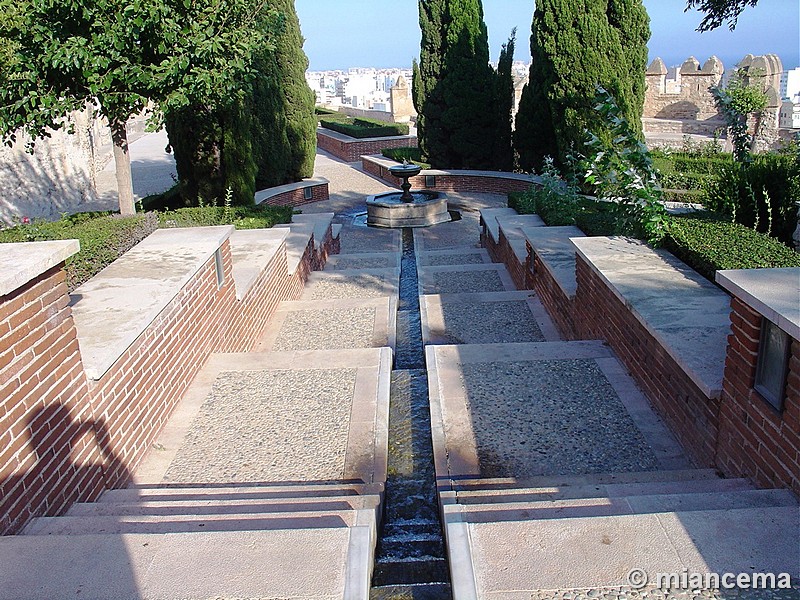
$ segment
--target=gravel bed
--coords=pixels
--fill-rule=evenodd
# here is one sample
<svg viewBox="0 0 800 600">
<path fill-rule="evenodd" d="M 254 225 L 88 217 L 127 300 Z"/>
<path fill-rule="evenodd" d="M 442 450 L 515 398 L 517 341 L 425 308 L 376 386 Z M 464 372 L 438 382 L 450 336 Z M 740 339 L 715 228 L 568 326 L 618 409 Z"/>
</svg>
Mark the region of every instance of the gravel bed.
<svg viewBox="0 0 800 600">
<path fill-rule="evenodd" d="M 468 264 L 489 264 L 484 262 L 483 253 L 477 253 L 465 252 L 457 254 L 434 254 L 422 255 L 421 263 L 426 266 L 444 266 Z"/>
<path fill-rule="evenodd" d="M 605 472 L 627 472 L 655 470 L 659 468 L 657 458 L 632 420 L 610 383 L 593 360 L 551 360 L 466 364 L 461 369 L 483 477 L 532 477 L 542 475 L 571 475 Z"/>
<path fill-rule="evenodd" d="M 426 294 L 462 293 L 507 291 L 496 269 L 473 271 L 447 271 L 431 273 L 430 279 L 427 275 L 424 280 L 426 282 L 424 290 Z"/>
<path fill-rule="evenodd" d="M 332 480 L 343 478 L 352 400 L 355 386 L 356 369 L 318 369 L 230 372 L 219 374 L 210 394 L 192 423 L 183 443 L 165 476 L 164 481 L 191 483 L 209 483 Z"/>
<path fill-rule="evenodd" d="M 312 285 L 308 287 L 304 299 L 330 299 L 353 298 L 370 298 L 388 296 L 385 276 L 365 273 L 352 275 L 321 278 L 314 281 Z"/>
<path fill-rule="evenodd" d="M 381 268 L 394 268 L 398 266 L 396 261 L 392 261 L 389 257 L 350 257 L 346 255 L 342 255 L 335 263 L 330 266 L 330 270 L 360 269 Z"/>
<path fill-rule="evenodd" d="M 501 302 L 469 303 L 441 303 L 446 333 L 453 344 L 471 344 L 521 342 L 539 342 L 545 339 L 534 317 L 525 301 L 505 301 Z"/>
<path fill-rule="evenodd" d="M 399 235 L 399 230 L 384 229 L 350 226 L 344 226 L 340 234 L 340 254 L 357 253 L 398 252 L 400 249 Z"/>
<path fill-rule="evenodd" d="M 464 213 L 463 218 L 459 220 L 419 229 L 424 246 L 424 250 L 430 250 L 462 247 L 477 248 L 480 243 L 480 233 L 479 218 L 476 214 Z"/>
<path fill-rule="evenodd" d="M 368 348 L 374 345 L 373 333 L 376 316 L 376 308 L 365 307 L 349 309 L 293 311 L 286 316 L 272 351 L 307 350 L 320 350 L 350 348 Z"/>
</svg>

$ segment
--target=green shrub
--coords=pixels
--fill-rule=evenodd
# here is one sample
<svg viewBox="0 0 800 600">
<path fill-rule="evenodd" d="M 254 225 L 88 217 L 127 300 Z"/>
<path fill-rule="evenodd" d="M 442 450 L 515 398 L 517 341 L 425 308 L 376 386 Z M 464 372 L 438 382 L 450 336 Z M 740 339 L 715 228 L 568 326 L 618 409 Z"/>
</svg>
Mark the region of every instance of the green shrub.
<svg viewBox="0 0 800 600">
<path fill-rule="evenodd" d="M 387 123 L 365 119 L 352 119 L 352 122 L 345 122 L 324 118 L 319 120 L 322 127 L 359 139 L 378 137 L 384 137 L 408 135 L 410 127 L 406 124 L 396 123 Z"/>
<path fill-rule="evenodd" d="M 352 122 L 352 118 L 345 113 L 317 107 L 315 110 L 315 113 L 319 121 L 322 117 L 323 118 L 328 121 L 348 122 Z"/>
<path fill-rule="evenodd" d="M 405 160 L 410 163 L 416 164 L 420 166 L 424 169 L 430 169 L 431 165 L 423 160 L 420 149 L 417 147 L 403 147 L 401 148 L 383 149 L 381 152 L 383 156 L 401 163 Z"/>
<path fill-rule="evenodd" d="M 678 258 L 712 281 L 716 270 L 731 269 L 800 267 L 800 255 L 774 239 L 739 224 L 728 222 L 709 212 L 700 212 L 691 214 L 671 217 L 668 223 L 668 232 L 663 245 Z"/>
<path fill-rule="evenodd" d="M 281 206 L 271 206 L 262 204 L 250 207 L 235 206 L 229 207 L 198 207 L 184 208 L 158 213 L 159 226 L 163 228 L 208 226 L 232 224 L 238 229 L 248 229 L 269 228 L 279 223 L 290 223 L 293 211 L 293 207 Z"/>
<path fill-rule="evenodd" d="M 83 213 L 66 217 L 56 222 L 35 222 L 0 231 L 0 242 L 23 242 L 53 240 L 78 239 L 80 243 L 80 252 L 67 259 L 65 269 L 68 289 L 70 293 L 155 230 L 159 224 L 155 213 L 139 214 L 127 217 L 105 213 Z"/>
</svg>

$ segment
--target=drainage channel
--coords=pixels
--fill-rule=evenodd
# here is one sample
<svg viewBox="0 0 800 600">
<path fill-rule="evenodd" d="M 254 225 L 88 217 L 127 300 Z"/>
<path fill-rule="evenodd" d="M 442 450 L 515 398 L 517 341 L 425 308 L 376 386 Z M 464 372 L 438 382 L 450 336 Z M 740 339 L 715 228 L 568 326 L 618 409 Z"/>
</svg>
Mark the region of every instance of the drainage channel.
<svg viewBox="0 0 800 600">
<path fill-rule="evenodd" d="M 451 598 L 449 573 L 438 510 L 433 459 L 427 377 L 422 339 L 415 250 L 412 229 L 404 227 L 397 326 L 397 338 L 394 369 L 392 373 L 389 423 L 389 451 L 383 527 L 378 541 L 375 567 L 370 598 L 374 600 L 438 600 Z"/>
</svg>

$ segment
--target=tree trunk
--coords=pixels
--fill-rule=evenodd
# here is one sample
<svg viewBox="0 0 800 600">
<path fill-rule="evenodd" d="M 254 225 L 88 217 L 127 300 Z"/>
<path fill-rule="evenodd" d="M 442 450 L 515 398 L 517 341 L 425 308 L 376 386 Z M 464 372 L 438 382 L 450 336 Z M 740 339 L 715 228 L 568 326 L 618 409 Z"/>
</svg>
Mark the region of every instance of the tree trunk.
<svg viewBox="0 0 800 600">
<path fill-rule="evenodd" d="M 126 122 L 114 121 L 110 125 L 113 144 L 113 151 L 118 189 L 120 214 L 123 215 L 131 215 L 135 214 L 135 209 L 132 182 L 131 167 L 126 128 Z"/>
</svg>

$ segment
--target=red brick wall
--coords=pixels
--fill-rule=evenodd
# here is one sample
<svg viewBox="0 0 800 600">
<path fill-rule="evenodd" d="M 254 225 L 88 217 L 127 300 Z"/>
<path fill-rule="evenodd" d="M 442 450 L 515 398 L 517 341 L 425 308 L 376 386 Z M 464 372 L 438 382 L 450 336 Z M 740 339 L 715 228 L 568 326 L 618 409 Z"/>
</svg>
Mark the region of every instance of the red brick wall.
<svg viewBox="0 0 800 600">
<path fill-rule="evenodd" d="M 749 478 L 762 487 L 787 487 L 800 495 L 800 341 L 793 339 L 787 385 L 787 395 L 782 413 L 775 410 L 753 387 L 755 378 L 762 319 L 761 315 L 734 296 L 731 303 L 732 332 L 729 336 L 719 419 L 719 440 L 717 454 L 718 466 L 726 475 Z"/>
<path fill-rule="evenodd" d="M 329 183 L 322 183 L 305 186 L 279 193 L 262 201 L 261 204 L 277 206 L 298 206 L 314 202 L 317 202 L 329 199 Z M 312 199 L 306 199 L 304 193 L 306 188 L 311 188 L 312 192 Z"/>
<path fill-rule="evenodd" d="M 322 149 L 347 162 L 358 162 L 362 155 L 380 154 L 383 149 L 388 149 L 406 147 L 417 147 L 417 137 L 398 137 L 394 139 L 363 139 L 341 140 L 317 130 L 317 147 Z"/>
<path fill-rule="evenodd" d="M 555 324 L 561 337 L 567 340 L 581 339 L 577 334 L 574 316 L 574 301 L 568 297 L 544 265 L 540 257 L 534 252 L 529 243 L 527 243 L 528 253 L 528 259 L 526 263 L 526 289 L 532 289 L 536 291 L 537 295 Z"/>
<path fill-rule="evenodd" d="M 575 299 L 574 320 L 580 339 L 605 339 L 647 396 L 696 464 L 703 466 L 714 466 L 719 417 L 719 399 L 709 399 L 676 362 L 578 254 L 576 270 L 578 287 Z"/>
<path fill-rule="evenodd" d="M 87 398 L 87 386 L 68 298 L 62 263 L 20 288 L 0 298 L 0 432 L 0 534 L 17 530 L 34 515 L 56 515 L 76 500 L 92 497 L 104 486 L 93 431 L 93 419 Z"/>
</svg>

